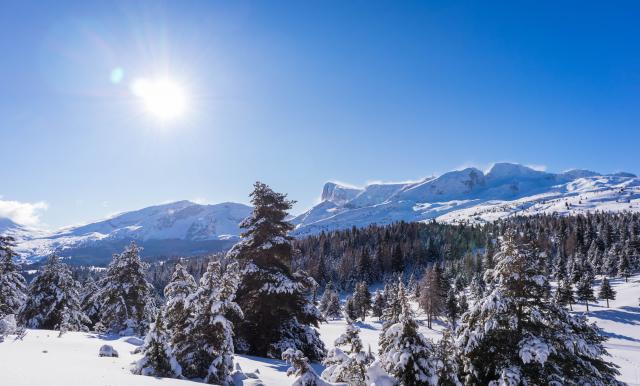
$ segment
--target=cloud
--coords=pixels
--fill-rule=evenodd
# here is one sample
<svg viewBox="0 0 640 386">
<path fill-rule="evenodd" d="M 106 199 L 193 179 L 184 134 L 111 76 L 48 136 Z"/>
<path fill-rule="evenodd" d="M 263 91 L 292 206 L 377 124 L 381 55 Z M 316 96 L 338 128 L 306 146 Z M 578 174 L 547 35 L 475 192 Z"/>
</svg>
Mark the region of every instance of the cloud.
<svg viewBox="0 0 640 386">
<path fill-rule="evenodd" d="M 29 203 L 16 201 L 0 200 L 0 218 L 7 218 L 18 224 L 28 226 L 37 226 L 40 222 L 40 213 L 48 208 L 48 204 L 44 202 Z"/>
<path fill-rule="evenodd" d="M 547 171 L 547 167 L 546 165 L 536 164 L 528 164 L 526 166 L 537 171 Z"/>
</svg>

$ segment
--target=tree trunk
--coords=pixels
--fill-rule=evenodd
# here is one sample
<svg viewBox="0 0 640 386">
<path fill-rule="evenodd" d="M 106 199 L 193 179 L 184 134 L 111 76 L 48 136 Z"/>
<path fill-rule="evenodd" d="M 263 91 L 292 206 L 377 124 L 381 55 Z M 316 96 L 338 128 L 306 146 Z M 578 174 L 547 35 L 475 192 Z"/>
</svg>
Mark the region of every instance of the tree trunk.
<svg viewBox="0 0 640 386">
<path fill-rule="evenodd" d="M 586 306 L 586 310 L 588 314 L 589 312 L 589 310 L 588 301 L 585 301 Z"/>
</svg>

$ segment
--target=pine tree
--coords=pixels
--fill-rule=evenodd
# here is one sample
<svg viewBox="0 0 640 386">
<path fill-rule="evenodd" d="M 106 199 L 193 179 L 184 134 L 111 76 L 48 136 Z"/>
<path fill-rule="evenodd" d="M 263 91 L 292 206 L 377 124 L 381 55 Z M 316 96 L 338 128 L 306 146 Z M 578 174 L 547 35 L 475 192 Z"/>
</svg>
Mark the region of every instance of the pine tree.
<svg viewBox="0 0 640 386">
<path fill-rule="evenodd" d="M 449 321 L 451 328 L 455 330 L 456 321 L 458 317 L 460 312 L 458 304 L 458 301 L 456 297 L 456 292 L 454 288 L 451 288 L 448 293 L 447 297 L 445 301 L 444 306 L 445 315 Z"/>
<path fill-rule="evenodd" d="M 390 284 L 387 289 L 385 286 L 386 307 L 384 310 L 382 318 L 384 320 L 383 327 L 383 332 L 389 327 L 399 322 L 403 308 L 408 308 L 408 301 L 404 285 L 400 279 L 394 284 Z"/>
<path fill-rule="evenodd" d="M 359 316 L 359 310 L 353 297 L 350 297 L 345 300 L 344 315 L 346 320 L 351 322 L 356 320 Z"/>
<path fill-rule="evenodd" d="M 100 303 L 97 299 L 99 292 L 98 284 L 90 274 L 84 284 L 83 282 L 80 299 L 82 312 L 89 318 L 90 322 L 89 327 L 92 329 L 99 320 L 100 314 L 100 308 L 99 310 Z"/>
<path fill-rule="evenodd" d="M 227 256 L 240 261 L 242 270 L 242 281 L 238 290 L 237 300 L 246 318 L 238 324 L 236 346 L 242 351 L 261 356 L 278 357 L 288 348 L 298 349 L 313 360 L 321 360 L 325 354 L 325 349 L 317 331 L 313 327 L 317 327 L 322 315 L 304 296 L 304 285 L 295 279 L 291 273 L 292 245 L 288 233 L 294 227 L 284 219 L 294 203 L 286 199 L 286 195 L 275 192 L 265 184 L 256 182 L 251 197 L 254 213 L 240 224 L 243 229 L 242 240 L 231 249 Z"/>
<path fill-rule="evenodd" d="M 385 307 L 386 307 L 385 298 L 381 292 L 377 290 L 373 298 L 372 307 L 372 315 L 375 317 L 381 318 L 383 314 Z"/>
<path fill-rule="evenodd" d="M 366 386 L 366 366 L 372 362 L 372 356 L 363 352 L 363 345 L 359 335 L 359 329 L 349 322 L 345 332 L 334 341 L 336 347 L 330 351 L 324 363 L 327 367 L 322 374 L 322 379 L 331 382 L 345 382 L 350 386 Z M 341 350 L 340 347 L 346 347 L 346 353 Z"/>
<path fill-rule="evenodd" d="M 178 352 L 177 348 L 181 348 L 188 344 L 187 341 L 189 340 L 188 329 L 192 314 L 192 307 L 189 306 L 188 299 L 195 291 L 197 287 L 196 283 L 193 277 L 185 268 L 182 264 L 178 263 L 175 267 L 170 281 L 164 289 L 164 295 L 166 303 L 163 309 L 163 313 L 166 320 L 166 329 L 169 336 L 170 346 Z M 184 363 L 185 358 L 177 355 L 178 362 Z M 185 351 L 179 351 L 181 354 Z"/>
<path fill-rule="evenodd" d="M 438 386 L 463 386 L 457 377 L 460 372 L 460 367 L 459 358 L 457 354 L 455 345 L 451 334 L 451 330 L 445 329 L 442 337 L 435 347 L 434 360 L 436 368 L 436 374 L 438 378 Z"/>
<path fill-rule="evenodd" d="M 625 252 L 621 252 L 621 254 L 619 258 L 617 269 L 618 270 L 618 274 L 624 278 L 626 283 L 627 281 L 628 283 L 628 279 L 631 274 L 631 266 L 629 254 L 626 250 Z"/>
<path fill-rule="evenodd" d="M 15 240 L 10 236 L 0 236 L 0 320 L 9 315 L 17 315 L 20 309 L 26 300 L 26 296 L 27 288 L 25 279 L 20 273 L 17 266 L 12 259 L 18 255 L 12 250 L 15 245 Z"/>
<path fill-rule="evenodd" d="M 145 333 L 149 323 L 154 317 L 155 309 L 154 288 L 145 278 L 145 270 L 148 265 L 142 262 L 139 254 L 142 249 L 133 242 L 120 254 L 115 254 L 112 261 L 107 268 L 105 275 L 99 282 L 99 291 L 95 299 L 100 303 L 99 324 L 98 329 L 111 333 L 135 333 L 141 335 Z"/>
<path fill-rule="evenodd" d="M 353 298 L 354 306 L 356 310 L 356 315 L 364 321 L 368 312 L 371 308 L 371 294 L 369 290 L 368 286 L 366 282 L 362 281 L 356 285 L 356 289 L 354 293 Z"/>
<path fill-rule="evenodd" d="M 323 316 L 327 319 L 338 319 L 341 315 L 341 308 L 340 303 L 337 292 L 335 291 L 330 294 L 328 302 L 326 306 L 326 309 Z"/>
<path fill-rule="evenodd" d="M 401 385 L 438 385 L 438 379 L 437 372 L 438 366 L 435 356 L 435 348 L 431 342 L 418 332 L 418 326 L 411 313 L 408 304 L 405 304 L 399 317 L 399 321 L 385 330 L 380 337 L 380 362 L 385 370 L 397 379 Z"/>
<path fill-rule="evenodd" d="M 29 296 L 21 311 L 19 319 L 21 323 L 30 328 L 45 329 L 59 329 L 61 334 L 67 331 L 87 331 L 90 321 L 82 311 L 79 298 L 79 283 L 73 278 L 68 266 L 60 262 L 56 255 L 51 255 L 42 270 L 33 280 L 29 287 Z"/>
<path fill-rule="evenodd" d="M 232 317 L 237 320 L 242 318 L 242 312 L 235 300 L 236 292 L 240 279 L 237 264 L 230 264 L 224 271 L 219 261 L 213 261 L 208 264 L 207 270 L 202 276 L 197 290 L 189 297 L 188 302 L 193 314 L 185 330 L 187 341 L 180 345 L 176 346 L 175 354 L 181 363 L 183 374 L 189 378 L 201 378 L 212 384 L 229 385 L 233 383 L 230 375 L 233 370 L 233 325 L 227 317 Z"/>
<path fill-rule="evenodd" d="M 165 317 L 161 311 L 156 316 L 155 322 L 151 324 L 142 348 L 143 358 L 136 362 L 134 373 L 144 375 L 162 377 L 180 377 L 182 370 L 173 354 L 173 351 L 171 347 L 169 333 L 166 328 L 164 322 Z"/>
<path fill-rule="evenodd" d="M 373 277 L 372 266 L 370 256 L 367 248 L 363 248 L 361 253 L 359 254 L 357 259 L 356 264 L 357 277 L 361 280 L 366 282 L 371 280 Z"/>
<path fill-rule="evenodd" d="M 596 299 L 593 292 L 592 283 L 592 278 L 586 276 L 578 282 L 576 289 L 576 296 L 577 300 L 585 302 L 587 314 L 589 311 L 589 301 L 595 301 Z"/>
<path fill-rule="evenodd" d="M 302 351 L 289 348 L 282 353 L 282 359 L 291 364 L 291 366 L 287 371 L 287 376 L 295 376 L 296 378 L 292 384 L 292 386 L 330 386 L 321 379 L 309 365 L 309 361 Z"/>
<path fill-rule="evenodd" d="M 515 232 L 505 234 L 501 251 L 496 257 L 496 268 L 487 274 L 493 288 L 465 314 L 457 331 L 456 345 L 462 359 L 464 382 L 469 385 L 562 385 L 590 385 L 594 386 L 621 385 L 615 378 L 619 373 L 616 366 L 602 359 L 608 354 L 602 343 L 606 340 L 595 325 L 588 324 L 584 316 L 574 316 L 557 303 L 548 301 L 544 296 L 548 282 L 546 276 L 542 275 L 526 239 L 521 244 L 517 244 Z"/>
<path fill-rule="evenodd" d="M 391 268 L 394 273 L 400 273 L 404 271 L 404 257 L 401 249 L 398 245 L 394 250 L 392 255 Z"/>
<path fill-rule="evenodd" d="M 616 291 L 614 290 L 610 284 L 609 280 L 605 277 L 603 280 L 600 288 L 598 297 L 601 299 L 606 300 L 607 308 L 609 308 L 609 301 L 611 300 L 615 300 L 616 295 Z"/>
<path fill-rule="evenodd" d="M 325 312 L 331 296 L 335 291 L 335 287 L 332 281 L 329 281 L 326 285 L 318 307 L 319 311 L 324 314 Z"/>
<path fill-rule="evenodd" d="M 571 311 L 572 309 L 572 305 L 575 301 L 571 280 L 564 278 L 558 285 L 556 292 L 555 300 L 557 304 L 565 306 L 568 305 Z"/>
</svg>

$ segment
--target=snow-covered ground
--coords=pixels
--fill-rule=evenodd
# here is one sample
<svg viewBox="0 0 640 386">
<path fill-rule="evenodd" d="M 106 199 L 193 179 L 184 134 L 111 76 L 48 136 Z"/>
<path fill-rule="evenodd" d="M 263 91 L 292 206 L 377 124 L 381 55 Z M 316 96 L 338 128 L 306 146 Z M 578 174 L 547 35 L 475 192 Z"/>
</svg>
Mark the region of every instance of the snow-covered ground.
<svg viewBox="0 0 640 386">
<path fill-rule="evenodd" d="M 66 386 L 145 385 L 196 385 L 197 383 L 173 379 L 161 379 L 131 374 L 131 364 L 141 356 L 130 352 L 136 348 L 129 338 L 103 339 L 90 333 L 68 333 L 59 338 L 57 331 L 29 330 L 21 341 L 10 337 L 0 345 L 0 385 L 25 386 L 62 385 Z M 621 367 L 621 380 L 631 385 L 640 385 L 640 308 L 637 301 L 640 296 L 640 276 L 634 276 L 626 283 L 621 279 L 612 280 L 612 284 L 617 292 L 617 299 L 609 303 L 611 308 L 606 308 L 605 303 L 590 304 L 590 319 L 598 324 L 610 338 L 606 345 L 612 355 L 612 360 Z M 261 380 L 268 386 L 290 385 L 293 379 L 286 377 L 287 364 L 279 360 L 237 355 L 236 360 L 245 372 L 259 370 Z M 366 321 L 358 323 L 365 348 L 370 345 L 373 352 L 377 352 L 379 333 L 382 325 L 374 318 L 370 318 Z M 333 341 L 344 332 L 346 325 L 345 320 L 335 320 L 321 325 L 320 334 L 329 349 L 333 346 Z M 118 358 L 98 357 L 98 349 L 104 344 L 110 344 L 120 353 Z M 439 339 L 442 324 L 434 324 L 435 330 L 427 329 L 423 322 L 420 332 L 433 339 Z M 574 312 L 584 312 L 584 305 L 574 305 Z M 313 366 L 319 374 L 323 368 L 319 363 Z M 418 314 L 419 322 L 425 318 L 422 314 Z"/>
</svg>

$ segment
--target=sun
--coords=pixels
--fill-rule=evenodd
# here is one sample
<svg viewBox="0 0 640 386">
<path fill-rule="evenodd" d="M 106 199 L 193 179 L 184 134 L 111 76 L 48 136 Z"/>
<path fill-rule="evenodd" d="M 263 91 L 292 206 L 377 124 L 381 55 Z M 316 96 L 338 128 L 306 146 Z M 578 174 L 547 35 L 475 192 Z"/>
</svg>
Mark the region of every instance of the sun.
<svg viewBox="0 0 640 386">
<path fill-rule="evenodd" d="M 176 82 L 168 78 L 162 78 L 152 79 L 140 78 L 133 82 L 131 89 L 134 95 L 140 99 L 148 112 L 157 118 L 164 121 L 177 118 L 184 114 L 187 107 L 187 98 L 183 88 Z"/>
</svg>

